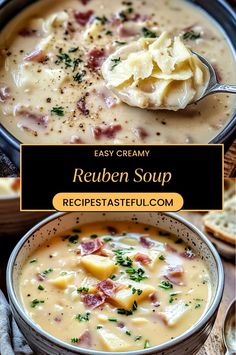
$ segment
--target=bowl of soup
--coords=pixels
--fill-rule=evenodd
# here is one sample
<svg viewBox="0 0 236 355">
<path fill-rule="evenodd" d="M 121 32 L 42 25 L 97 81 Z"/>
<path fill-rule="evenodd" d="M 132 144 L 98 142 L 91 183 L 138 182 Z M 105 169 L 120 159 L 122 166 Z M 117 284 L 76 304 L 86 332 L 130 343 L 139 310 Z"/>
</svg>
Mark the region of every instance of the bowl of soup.
<svg viewBox="0 0 236 355">
<path fill-rule="evenodd" d="M 107 57 L 131 44 L 136 45 L 140 39 L 152 41 L 166 31 L 173 36 L 178 36 L 188 48 L 206 57 L 216 70 L 219 81 L 232 84 L 236 83 L 235 62 L 236 35 L 235 30 L 235 15 L 225 1 L 206 2 L 201 0 L 193 1 L 173 0 L 164 2 L 160 0 L 132 1 L 117 1 L 113 4 L 108 0 L 85 0 L 55 1 L 49 0 L 33 1 L 28 0 L 20 1 L 3 1 L 0 9 L 1 27 L 0 56 L 0 114 L 1 134 L 8 145 L 17 150 L 20 142 L 32 144 L 81 144 L 85 143 L 112 144 L 138 144 L 162 144 L 223 143 L 232 135 L 235 128 L 235 95 L 219 94 L 210 96 L 196 104 L 189 105 L 184 109 L 178 111 L 164 110 L 151 110 L 131 106 L 124 102 L 108 88 L 102 67 Z M 142 55 L 134 55 L 133 69 L 138 71 L 144 60 Z M 111 73 L 115 73 L 122 58 L 118 55 L 112 59 Z M 147 95 L 150 89 L 145 80 L 137 82 L 137 86 Z M 185 90 L 187 97 L 192 88 L 181 88 L 177 85 L 173 85 L 178 95 Z M 129 102 L 136 98 L 138 91 L 123 94 Z"/>
<path fill-rule="evenodd" d="M 17 237 L 21 236 L 30 228 L 36 223 L 47 216 L 49 213 L 42 213 L 20 212 L 20 178 L 0 178 L 0 237 L 6 237 L 13 236 Z"/>
<path fill-rule="evenodd" d="M 224 274 L 220 258 L 213 246 L 201 231 L 176 214 L 162 213 L 76 213 L 56 213 L 38 224 L 23 237 L 14 250 L 9 260 L 7 272 L 7 289 L 13 314 L 21 330 L 32 349 L 38 354 L 117 354 L 194 354 L 198 352 L 212 329 L 223 292 Z"/>
</svg>

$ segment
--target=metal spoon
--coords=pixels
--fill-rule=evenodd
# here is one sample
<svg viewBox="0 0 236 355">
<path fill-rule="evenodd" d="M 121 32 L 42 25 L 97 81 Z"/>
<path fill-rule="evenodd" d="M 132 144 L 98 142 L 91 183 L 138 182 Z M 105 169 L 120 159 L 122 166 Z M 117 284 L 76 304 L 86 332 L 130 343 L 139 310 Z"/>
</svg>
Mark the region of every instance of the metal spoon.
<svg viewBox="0 0 236 355">
<path fill-rule="evenodd" d="M 218 93 L 231 93 L 236 94 L 236 87 L 235 85 L 221 84 L 218 82 L 215 70 L 211 64 L 202 56 L 195 52 L 193 52 L 203 63 L 208 69 L 210 77 L 208 86 L 206 88 L 201 97 L 196 100 L 196 102 L 201 100 L 207 96 L 211 94 Z"/>
<path fill-rule="evenodd" d="M 225 355 L 232 355 L 236 354 L 236 299 L 234 299 L 230 305 L 226 313 L 223 326 L 223 338 L 225 346 L 227 351 L 226 351 Z"/>
</svg>

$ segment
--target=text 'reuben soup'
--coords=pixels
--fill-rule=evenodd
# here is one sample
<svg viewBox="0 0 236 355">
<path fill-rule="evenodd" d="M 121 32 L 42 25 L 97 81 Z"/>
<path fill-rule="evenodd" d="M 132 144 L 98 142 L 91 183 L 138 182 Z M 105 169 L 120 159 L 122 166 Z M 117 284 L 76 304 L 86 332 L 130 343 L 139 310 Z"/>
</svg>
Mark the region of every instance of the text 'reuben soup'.
<svg viewBox="0 0 236 355">
<path fill-rule="evenodd" d="M 136 168 L 133 173 L 125 171 L 115 171 L 111 172 L 105 168 L 99 171 L 85 171 L 81 168 L 77 168 L 74 170 L 73 181 L 75 183 L 106 183 L 110 182 L 115 183 L 126 183 L 130 181 L 137 183 L 158 183 L 162 186 L 171 181 L 173 173 L 169 172 L 146 171 L 142 168 Z"/>
</svg>

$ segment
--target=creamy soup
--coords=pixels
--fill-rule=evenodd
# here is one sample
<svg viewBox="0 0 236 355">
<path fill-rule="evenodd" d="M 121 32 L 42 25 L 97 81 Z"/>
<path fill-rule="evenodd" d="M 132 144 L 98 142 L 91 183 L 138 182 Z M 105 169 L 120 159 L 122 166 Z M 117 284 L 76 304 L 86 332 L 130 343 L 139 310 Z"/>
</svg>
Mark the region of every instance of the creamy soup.
<svg viewBox="0 0 236 355">
<path fill-rule="evenodd" d="M 23 143 L 99 143 L 123 144 L 131 143 L 207 143 L 223 128 L 231 116 L 235 106 L 234 96 L 220 94 L 211 96 L 198 103 L 177 112 L 162 110 L 149 110 L 130 106 L 120 101 L 118 97 L 107 88 L 101 70 L 102 64 L 109 55 L 121 48 L 142 38 L 151 39 L 157 38 L 162 32 L 167 31 L 173 36 L 178 35 L 189 48 L 203 55 L 215 66 L 220 80 L 226 83 L 235 83 L 235 64 L 230 47 L 220 29 L 200 10 L 187 2 L 179 0 L 139 0 L 127 1 L 117 0 L 112 2 L 108 0 L 53 0 L 41 1 L 25 10 L 14 19 L 1 34 L 0 48 L 1 52 L 0 63 L 0 122 L 16 137 Z M 120 58 L 113 58 L 114 68 L 118 63 Z"/>
<path fill-rule="evenodd" d="M 105 351 L 127 351 L 148 348 L 171 340 L 188 330 L 199 320 L 206 311 L 211 297 L 211 282 L 209 273 L 204 261 L 187 245 L 178 237 L 148 225 L 126 222 L 100 222 L 80 226 L 54 237 L 31 254 L 23 267 L 19 282 L 20 294 L 23 305 L 29 316 L 45 331 L 66 342 L 76 346 Z"/>
</svg>

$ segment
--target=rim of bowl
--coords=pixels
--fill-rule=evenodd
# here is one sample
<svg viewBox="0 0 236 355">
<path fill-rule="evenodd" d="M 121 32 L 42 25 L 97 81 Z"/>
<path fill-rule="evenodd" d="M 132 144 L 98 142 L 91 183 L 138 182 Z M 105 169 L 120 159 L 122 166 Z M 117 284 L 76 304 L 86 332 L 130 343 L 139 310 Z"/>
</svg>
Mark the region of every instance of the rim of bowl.
<svg viewBox="0 0 236 355">
<path fill-rule="evenodd" d="M 231 118 L 225 125 L 207 144 L 223 144 L 229 140 L 231 136 L 233 136 L 236 132 L 236 111 L 234 111 Z M 13 135 L 0 123 L 0 134 L 6 142 L 12 146 L 15 150 L 20 151 L 20 146 L 22 143 Z M 236 13 L 230 5 L 224 0 L 215 0 L 224 8 L 236 23 Z M 231 44 L 231 39 L 227 34 L 227 39 L 229 40 L 231 48 L 232 53 L 236 62 L 236 48 Z M 15 0 L 3 0 L 0 6 L 0 10 L 9 3 Z M 193 7 L 197 5 L 193 3 Z M 224 33 L 225 31 L 224 27 L 223 29 Z M 205 9 L 204 11 L 208 13 Z M 215 18 L 211 16 L 213 19 Z M 30 6 L 31 4 L 27 5 Z M 222 28 L 222 26 L 219 27 Z M 40 0 L 35 0 L 38 1 Z"/>
<path fill-rule="evenodd" d="M 206 244 L 212 255 L 217 266 L 217 273 L 218 277 L 215 297 L 205 314 L 201 317 L 197 323 L 184 333 L 174 339 L 162 344 L 150 348 L 133 351 L 123 352 L 110 352 L 94 350 L 91 350 L 74 346 L 66 343 L 43 330 L 33 322 L 21 305 L 14 291 L 12 278 L 15 261 L 22 248 L 28 239 L 43 226 L 56 219 L 65 215 L 76 212 L 58 212 L 46 218 L 37 224 L 26 233 L 17 244 L 12 252 L 8 262 L 6 276 L 8 296 L 16 310 L 25 323 L 43 338 L 58 346 L 59 346 L 65 350 L 87 355 L 128 355 L 126 354 L 135 355 L 151 354 L 155 351 L 164 351 L 173 347 L 179 344 L 183 341 L 191 337 L 195 333 L 199 331 L 201 327 L 208 323 L 215 313 L 222 299 L 224 287 L 224 272 L 222 263 L 219 255 L 213 245 L 201 230 L 181 216 L 177 215 L 176 213 L 166 212 L 160 212 L 157 214 L 162 214 L 171 217 L 190 229 L 193 232 L 199 236 L 202 241 Z"/>
</svg>

